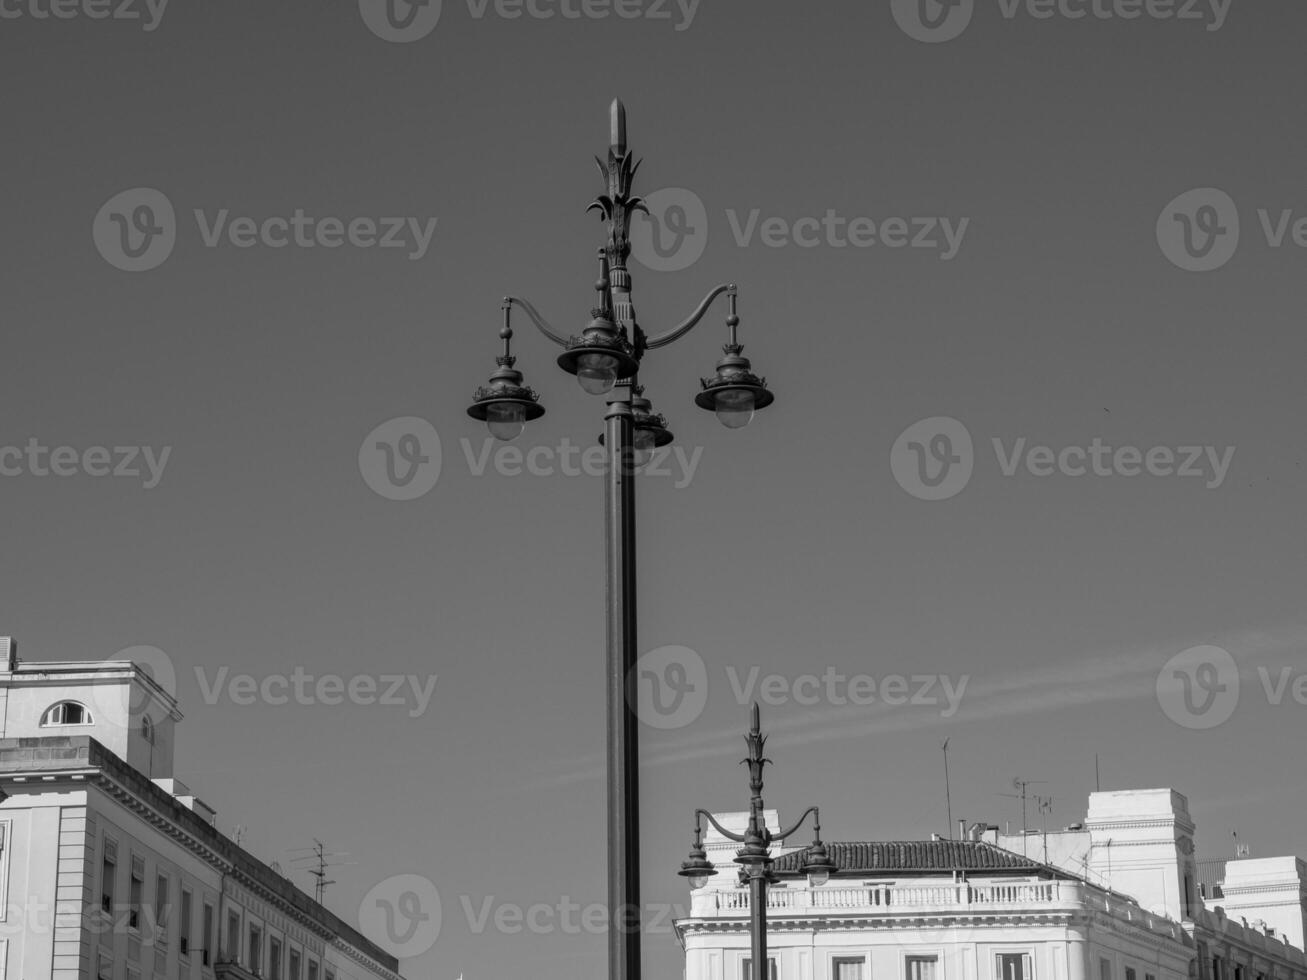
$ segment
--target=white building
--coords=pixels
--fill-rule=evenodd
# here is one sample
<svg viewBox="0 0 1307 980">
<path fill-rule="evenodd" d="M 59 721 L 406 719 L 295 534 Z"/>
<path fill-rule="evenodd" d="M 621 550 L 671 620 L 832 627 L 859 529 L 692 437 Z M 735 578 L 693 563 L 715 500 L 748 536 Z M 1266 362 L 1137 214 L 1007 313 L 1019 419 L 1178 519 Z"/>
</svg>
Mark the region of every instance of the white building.
<svg viewBox="0 0 1307 980">
<path fill-rule="evenodd" d="M 214 812 L 173 776 L 174 729 L 182 717 L 175 700 L 141 668 L 126 662 L 20 663 L 11 640 L 0 639 L 0 791 L 7 795 L 0 804 L 0 980 L 153 980 L 251 980 L 399 980 L 398 961 L 214 828 Z"/>
<path fill-rule="evenodd" d="M 828 852 L 839 869 L 823 887 L 811 888 L 801 873 L 803 849 L 774 850 L 778 879 L 768 898 L 769 973 L 779 980 L 1307 980 L 1307 959 L 1301 950 L 1307 882 L 1301 861 L 1266 861 L 1226 873 L 1228 909 L 1207 908 L 1197 886 L 1191 821 L 1184 798 L 1170 790 L 1092 794 L 1087 821 L 1077 829 L 1047 836 L 1000 836 L 996 828 L 979 825 L 963 840 L 827 843 Z M 676 924 L 686 954 L 685 980 L 750 980 L 749 898 L 732 873 L 735 845 L 712 833 L 705 839 L 705 851 L 721 873 L 692 895 L 690 915 Z M 744 814 L 719 816 L 728 829 L 739 830 Z M 768 827 L 778 827 L 775 811 L 768 811 Z"/>
</svg>

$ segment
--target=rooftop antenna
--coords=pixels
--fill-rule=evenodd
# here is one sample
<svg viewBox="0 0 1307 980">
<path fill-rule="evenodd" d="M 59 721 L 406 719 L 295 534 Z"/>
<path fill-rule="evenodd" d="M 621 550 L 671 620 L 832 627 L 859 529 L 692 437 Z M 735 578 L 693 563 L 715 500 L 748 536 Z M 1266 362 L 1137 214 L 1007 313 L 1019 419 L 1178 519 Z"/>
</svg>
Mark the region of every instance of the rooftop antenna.
<svg viewBox="0 0 1307 980">
<path fill-rule="evenodd" d="M 1048 816 L 1053 812 L 1053 799 L 1051 795 L 1046 797 L 1034 796 L 1038 810 L 1042 817 L 1043 857 L 1043 863 L 1049 863 L 1048 840 Z"/>
<path fill-rule="evenodd" d="M 1025 780 L 1017 777 L 1012 780 L 1012 788 L 1019 790 L 1019 794 L 1002 793 L 997 795 L 1009 798 L 1021 800 L 1022 808 L 1022 822 L 1023 856 L 1028 856 L 1028 830 L 1027 807 L 1028 795 L 1027 790 L 1029 786 L 1046 783 L 1046 780 Z"/>
<path fill-rule="evenodd" d="M 949 840 L 953 838 L 953 819 L 951 805 L 951 791 L 948 753 L 950 742 L 950 738 L 945 738 L 941 746 L 944 756 L 944 766 L 946 785 L 947 822 Z"/>
<path fill-rule="evenodd" d="M 330 868 L 356 864 L 339 859 L 349 856 L 347 852 L 328 851 L 321 840 L 314 838 L 312 847 L 297 848 L 290 852 L 292 864 L 299 864 L 295 869 L 305 871 L 315 878 L 314 889 L 315 901 L 321 906 L 324 902 L 326 888 L 337 882 L 327 877 Z"/>
<path fill-rule="evenodd" d="M 1095 757 L 1095 766 L 1096 788 L 1096 792 L 1101 792 L 1100 758 L 1096 752 Z"/>
</svg>

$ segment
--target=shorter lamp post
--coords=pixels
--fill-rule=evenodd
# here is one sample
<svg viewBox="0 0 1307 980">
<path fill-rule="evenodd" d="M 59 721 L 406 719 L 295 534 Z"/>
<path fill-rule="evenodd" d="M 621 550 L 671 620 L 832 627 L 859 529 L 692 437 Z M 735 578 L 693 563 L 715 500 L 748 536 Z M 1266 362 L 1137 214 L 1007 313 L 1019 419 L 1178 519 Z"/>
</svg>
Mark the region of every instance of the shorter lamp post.
<svg viewBox="0 0 1307 980">
<path fill-rule="evenodd" d="M 703 844 L 703 819 L 707 820 L 723 837 L 743 845 L 733 861 L 740 866 L 739 877 L 741 884 L 748 884 L 750 891 L 751 980 L 771 980 L 768 964 L 766 929 L 767 889 L 778 880 L 772 871 L 771 842 L 783 842 L 800 829 L 810 814 L 813 818 L 814 840 L 805 853 L 805 860 L 801 870 L 812 887 L 823 886 L 837 868 L 831 860 L 821 839 L 819 808 L 809 807 L 794 825 L 773 835 L 766 826 L 762 794 L 764 766 L 772 760 L 762 757 L 767 739 L 760 731 L 760 708 L 755 702 L 752 709 L 751 728 L 745 738 L 750 753 L 742 762 L 749 767 L 751 797 L 748 824 L 744 834 L 735 833 L 722 826 L 708 810 L 695 809 L 695 835 L 693 848 L 677 874 L 688 879 L 690 889 L 701 889 L 717 871 L 706 855 Z"/>
</svg>

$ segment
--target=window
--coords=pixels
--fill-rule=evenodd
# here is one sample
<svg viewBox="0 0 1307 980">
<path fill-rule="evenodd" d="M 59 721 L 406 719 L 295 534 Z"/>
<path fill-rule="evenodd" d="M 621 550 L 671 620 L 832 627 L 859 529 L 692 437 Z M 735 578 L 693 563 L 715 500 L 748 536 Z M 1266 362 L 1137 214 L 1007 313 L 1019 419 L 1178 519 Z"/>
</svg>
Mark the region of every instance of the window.
<svg viewBox="0 0 1307 980">
<path fill-rule="evenodd" d="M 148 716 L 143 716 L 141 722 L 141 732 L 145 741 L 151 744 L 154 744 L 154 727 L 152 722 Z"/>
<path fill-rule="evenodd" d="M 115 899 L 116 859 L 117 850 L 115 842 L 106 838 L 103 845 L 102 866 L 101 908 L 104 912 L 112 913 Z"/>
<path fill-rule="evenodd" d="M 325 967 L 325 980 L 336 980 L 336 975 L 334 970 L 330 967 Z"/>
<path fill-rule="evenodd" d="M 166 943 L 168 923 L 169 902 L 169 882 L 167 877 L 163 875 L 158 875 L 156 881 L 155 906 L 154 910 L 156 931 L 156 941 Z"/>
<path fill-rule="evenodd" d="M 1127 967 L 1125 971 L 1125 980 L 1137 980 L 1137 974 L 1135 969 Z"/>
<path fill-rule="evenodd" d="M 143 859 L 132 857 L 131 872 L 129 888 L 128 927 L 135 930 L 140 929 L 140 920 L 142 905 L 144 877 L 144 864 Z"/>
<path fill-rule="evenodd" d="M 181 893 L 179 932 L 179 955 L 184 956 L 190 956 L 192 921 L 192 893 L 183 889 Z"/>
<path fill-rule="evenodd" d="M 239 961 L 240 916 L 238 912 L 229 911 L 227 929 L 227 947 L 226 952 L 228 961 L 235 963 Z"/>
<path fill-rule="evenodd" d="M 836 957 L 832 962 L 832 980 L 866 980 L 865 963 L 865 957 Z"/>
<path fill-rule="evenodd" d="M 112 980 L 112 960 L 110 954 L 101 950 L 98 954 L 97 970 L 96 974 L 97 980 Z"/>
<path fill-rule="evenodd" d="M 299 952 L 295 950 L 290 950 L 289 956 L 288 980 L 301 980 L 301 956 Z"/>
<path fill-rule="evenodd" d="M 998 980 L 1033 980 L 1033 973 L 1031 956 L 1027 953 L 1004 953 L 997 956 L 997 968 Z"/>
<path fill-rule="evenodd" d="M 270 980 L 282 980 L 282 946 L 280 940 L 270 937 L 269 942 L 269 976 Z"/>
<path fill-rule="evenodd" d="M 1222 958 L 1219 956 L 1214 956 L 1212 963 L 1212 976 L 1213 980 L 1225 980 L 1224 965 Z"/>
<path fill-rule="evenodd" d="M 60 726 L 89 725 L 93 723 L 89 711 L 81 704 L 71 701 L 64 701 L 54 705 L 46 711 L 41 721 L 41 727 Z"/>
<path fill-rule="evenodd" d="M 201 952 L 201 963 L 205 966 L 211 965 L 212 960 L 214 916 L 214 907 L 207 902 L 203 904 L 202 921 L 202 937 L 203 948 Z"/>
<path fill-rule="evenodd" d="M 307 980 L 318 980 L 318 965 L 316 961 L 310 960 L 308 964 L 308 971 Z"/>
<path fill-rule="evenodd" d="M 751 959 L 747 958 L 743 960 L 742 980 L 753 980 L 752 973 L 752 964 Z M 768 980 L 777 980 L 777 966 L 775 958 L 769 956 L 768 961 Z"/>
<path fill-rule="evenodd" d="M 259 927 L 253 925 L 249 926 L 248 944 L 248 957 L 247 964 L 251 971 L 255 973 L 260 973 L 262 948 L 262 933 Z"/>
<path fill-rule="evenodd" d="M 905 961 L 906 969 L 906 980 L 937 980 L 938 970 L 938 956 L 908 956 Z"/>
<path fill-rule="evenodd" d="M 1100 960 L 1100 980 L 1112 980 L 1112 968 L 1111 961 L 1105 957 Z"/>
</svg>

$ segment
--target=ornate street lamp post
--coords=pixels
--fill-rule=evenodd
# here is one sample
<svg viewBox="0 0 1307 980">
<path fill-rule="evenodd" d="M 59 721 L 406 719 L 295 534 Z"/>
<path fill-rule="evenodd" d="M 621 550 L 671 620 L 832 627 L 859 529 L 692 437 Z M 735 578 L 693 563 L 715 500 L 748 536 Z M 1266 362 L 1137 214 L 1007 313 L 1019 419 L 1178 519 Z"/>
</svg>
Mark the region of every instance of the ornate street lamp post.
<svg viewBox="0 0 1307 980">
<path fill-rule="evenodd" d="M 726 839 L 743 844 L 733 862 L 740 865 L 739 880 L 750 888 L 751 974 L 749 980 L 772 980 L 768 967 L 767 942 L 767 895 L 769 887 L 775 880 L 769 846 L 774 842 L 783 842 L 799 830 L 809 815 L 813 816 L 814 840 L 806 852 L 802 870 L 813 888 L 825 884 L 836 867 L 829 858 L 821 838 L 819 808 L 810 806 L 792 827 L 773 835 L 765 825 L 763 794 L 763 767 L 772 760 L 762 757 L 767 738 L 761 734 L 759 706 L 755 703 L 752 708 L 751 729 L 745 737 L 750 753 L 742 762 L 748 766 L 751 795 L 748 825 L 744 834 L 735 833 L 723 827 L 708 810 L 695 809 L 695 838 L 690 854 L 677 874 L 688 879 L 691 889 L 701 889 L 710 877 L 718 873 L 704 851 L 702 820 L 706 818 Z"/>
<path fill-rule="evenodd" d="M 536 392 L 525 383 L 512 352 L 511 308 L 519 307 L 543 335 L 564 349 L 557 362 L 587 393 L 605 396 L 607 407 L 601 441 L 607 450 L 606 487 L 607 643 L 607 819 L 609 930 L 609 977 L 613 980 L 637 980 L 640 976 L 640 915 L 638 823 L 638 723 L 633 706 L 637 703 L 636 656 L 635 473 L 656 448 L 673 441 L 663 416 L 655 413 L 637 378 L 645 353 L 671 345 L 696 327 L 718 296 L 728 296 L 728 341 L 712 377 L 702 380 L 695 404 L 716 414 L 726 427 L 739 428 L 774 400 L 763 379 L 754 374 L 738 340 L 737 289 L 732 283 L 715 287 L 681 325 L 651 337 L 639 326 L 631 296 L 632 280 L 628 266 L 631 220 L 636 211 L 648 211 L 641 199 L 632 193 L 637 164 L 627 150 L 625 108 L 617 99 L 611 107 L 611 140 L 606 162 L 596 158 L 607 189 L 591 206 L 607 225 L 607 241 L 600 250 L 599 301 L 588 326 L 570 338 L 559 332 L 527 301 L 513 296 L 504 299 L 503 354 L 495 359 L 499 368 L 477 392 L 467 414 L 486 423 L 496 439 L 510 440 L 522 432 L 525 424 L 545 414 Z"/>
</svg>

